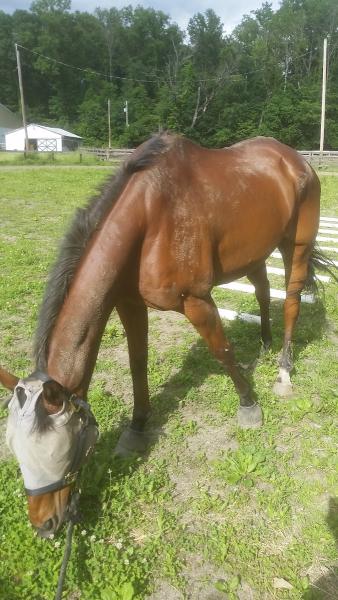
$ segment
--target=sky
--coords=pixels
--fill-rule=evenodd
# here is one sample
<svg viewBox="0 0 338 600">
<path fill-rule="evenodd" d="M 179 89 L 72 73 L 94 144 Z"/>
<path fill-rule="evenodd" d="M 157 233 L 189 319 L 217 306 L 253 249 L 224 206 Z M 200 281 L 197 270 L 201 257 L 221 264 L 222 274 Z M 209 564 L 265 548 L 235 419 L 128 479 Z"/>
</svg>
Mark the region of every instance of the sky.
<svg viewBox="0 0 338 600">
<path fill-rule="evenodd" d="M 208 8 L 212 8 L 221 19 L 224 25 L 224 29 L 226 33 L 230 33 L 240 22 L 243 16 L 251 11 L 261 7 L 263 0 L 72 0 L 72 10 L 78 10 L 82 12 L 93 12 L 96 7 L 105 8 L 110 8 L 114 6 L 118 8 L 128 5 L 136 6 L 141 5 L 145 7 L 151 7 L 157 10 L 161 10 L 167 14 L 183 29 L 185 29 L 190 18 L 195 14 L 199 12 L 204 13 Z M 23 9 L 28 10 L 31 4 L 32 0 L 0 0 L 0 9 L 9 14 L 18 9 Z M 279 8 L 280 0 L 269 0 L 272 5 L 273 11 Z"/>
</svg>

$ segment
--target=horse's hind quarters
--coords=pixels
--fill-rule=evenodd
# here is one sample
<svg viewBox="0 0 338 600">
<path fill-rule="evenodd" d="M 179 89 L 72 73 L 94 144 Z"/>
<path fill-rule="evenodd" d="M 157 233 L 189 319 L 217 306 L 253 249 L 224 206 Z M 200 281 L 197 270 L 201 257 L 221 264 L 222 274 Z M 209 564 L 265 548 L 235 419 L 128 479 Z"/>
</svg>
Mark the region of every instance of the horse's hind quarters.
<svg viewBox="0 0 338 600">
<path fill-rule="evenodd" d="M 0 367 L 0 382 L 5 388 L 13 391 L 19 380 L 20 379 L 16 376 L 10 373 L 4 369 Z"/>
</svg>

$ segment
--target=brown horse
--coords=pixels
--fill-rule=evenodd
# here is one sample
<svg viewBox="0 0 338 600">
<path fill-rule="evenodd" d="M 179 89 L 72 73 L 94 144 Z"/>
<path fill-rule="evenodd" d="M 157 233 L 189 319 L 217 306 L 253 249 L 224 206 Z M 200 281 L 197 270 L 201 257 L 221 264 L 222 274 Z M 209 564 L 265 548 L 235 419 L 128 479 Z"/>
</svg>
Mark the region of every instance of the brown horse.
<svg viewBox="0 0 338 600">
<path fill-rule="evenodd" d="M 117 176 L 109 181 L 101 195 L 77 213 L 50 276 L 40 314 L 36 338 L 36 363 L 39 373 L 33 377 L 33 387 L 28 383 L 31 379 L 19 381 L 18 410 L 25 406 L 26 397 L 34 398 L 36 428 L 48 449 L 47 434 L 53 426 L 52 416 L 74 411 L 73 399 L 86 397 L 105 325 L 112 310 L 116 307 L 127 335 L 134 394 L 134 409 L 130 428 L 123 434 L 118 446 L 119 452 L 138 450 L 143 446 L 144 429 L 150 410 L 147 377 L 147 307 L 176 311 L 185 315 L 205 340 L 210 350 L 232 379 L 239 396 L 238 422 L 241 427 L 255 427 L 262 423 L 262 414 L 247 381 L 238 368 L 211 295 L 214 286 L 246 275 L 255 287 L 261 313 L 261 333 L 264 346 L 269 347 L 271 340 L 269 317 L 269 285 L 264 261 L 277 246 L 281 250 L 286 272 L 285 333 L 276 393 L 290 393 L 291 349 L 292 335 L 299 311 L 301 291 L 313 276 L 313 265 L 317 262 L 314 246 L 319 220 L 320 185 L 316 174 L 297 152 L 273 139 L 258 138 L 242 142 L 225 149 L 207 150 L 179 136 L 162 134 L 152 138 L 138 148 Z M 64 518 L 71 488 L 64 476 L 60 483 L 39 487 L 28 494 L 29 514 L 32 524 L 45 535 L 55 532 Z M 0 369 L 0 381 L 11 390 L 17 384 L 18 378 Z M 25 442 L 35 461 L 33 444 L 28 431 Z M 20 460 L 24 474 L 25 454 Z M 73 445 L 78 444 L 74 433 Z"/>
</svg>

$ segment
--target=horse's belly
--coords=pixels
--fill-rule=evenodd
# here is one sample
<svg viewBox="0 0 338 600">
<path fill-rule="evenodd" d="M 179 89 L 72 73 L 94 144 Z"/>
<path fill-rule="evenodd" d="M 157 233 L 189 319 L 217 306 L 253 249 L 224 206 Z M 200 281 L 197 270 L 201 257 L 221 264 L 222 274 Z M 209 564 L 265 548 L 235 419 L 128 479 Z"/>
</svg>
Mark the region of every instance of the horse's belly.
<svg viewBox="0 0 338 600">
<path fill-rule="evenodd" d="M 238 228 L 235 235 L 225 235 L 220 242 L 218 246 L 218 277 L 222 275 L 223 279 L 228 276 L 233 278 L 240 277 L 242 272 L 248 271 L 256 264 L 265 260 L 278 245 L 280 243 L 283 233 L 279 227 L 271 228 L 270 231 L 264 231 L 263 226 L 257 226 L 252 232 L 242 233 Z"/>
</svg>

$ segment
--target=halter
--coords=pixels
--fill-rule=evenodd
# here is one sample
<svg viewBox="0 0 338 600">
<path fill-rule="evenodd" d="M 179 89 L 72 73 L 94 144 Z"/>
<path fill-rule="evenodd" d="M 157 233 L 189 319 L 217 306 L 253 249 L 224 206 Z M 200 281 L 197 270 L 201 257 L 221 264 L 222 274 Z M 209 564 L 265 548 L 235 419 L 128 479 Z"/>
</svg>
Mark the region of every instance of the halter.
<svg viewBox="0 0 338 600">
<path fill-rule="evenodd" d="M 15 388 L 13 396 L 9 405 L 9 412 L 6 437 L 8 445 L 18 460 L 24 480 L 26 493 L 30 496 L 40 495 L 59 490 L 74 483 L 81 468 L 92 451 L 98 437 L 98 426 L 89 404 L 84 400 L 73 394 L 59 412 L 50 416 L 51 422 L 51 428 L 43 432 L 38 432 L 35 426 L 36 414 L 35 408 L 43 389 L 43 383 L 52 380 L 49 376 L 41 372 L 35 372 L 30 377 L 20 380 Z"/>
</svg>

